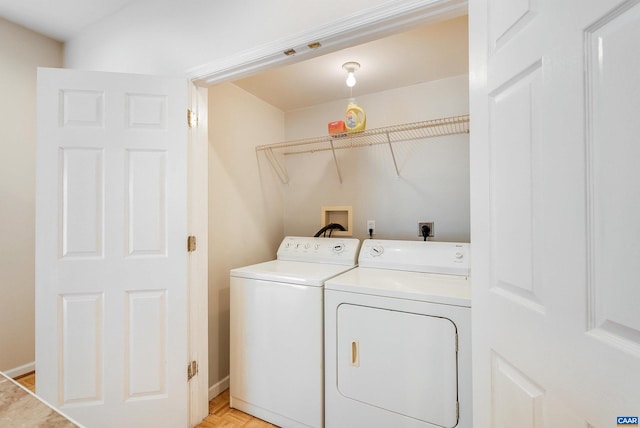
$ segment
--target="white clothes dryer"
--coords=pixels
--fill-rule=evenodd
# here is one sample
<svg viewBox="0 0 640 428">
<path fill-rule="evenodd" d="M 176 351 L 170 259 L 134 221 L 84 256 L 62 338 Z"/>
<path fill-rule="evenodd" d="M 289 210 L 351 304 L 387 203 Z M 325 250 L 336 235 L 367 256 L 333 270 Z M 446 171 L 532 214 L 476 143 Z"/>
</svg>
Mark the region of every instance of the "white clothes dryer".
<svg viewBox="0 0 640 428">
<path fill-rule="evenodd" d="M 358 255 L 359 243 L 358 239 L 286 237 L 279 247 L 276 260 L 231 270 L 230 289 L 230 406 L 277 425 L 285 427 L 324 427 L 323 316 L 323 286 L 326 280 L 354 268 Z"/>
<path fill-rule="evenodd" d="M 471 380 L 471 307 L 469 269 L 469 244 L 413 241 L 365 240 L 360 251 L 358 267 L 325 282 L 325 423 L 327 428 L 379 427 L 435 428 L 472 427 Z"/>
</svg>

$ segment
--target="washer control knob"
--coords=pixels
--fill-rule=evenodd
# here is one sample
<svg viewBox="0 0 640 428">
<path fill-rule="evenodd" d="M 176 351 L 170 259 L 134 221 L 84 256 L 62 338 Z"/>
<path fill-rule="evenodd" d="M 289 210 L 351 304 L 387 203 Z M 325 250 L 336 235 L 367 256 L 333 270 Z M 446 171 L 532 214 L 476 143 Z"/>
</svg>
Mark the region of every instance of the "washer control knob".
<svg viewBox="0 0 640 428">
<path fill-rule="evenodd" d="M 370 249 L 369 253 L 374 257 L 376 257 L 382 255 L 384 251 L 384 247 L 381 245 L 375 245 Z"/>
<path fill-rule="evenodd" d="M 305 249 L 309 249 L 310 247 L 310 243 L 306 243 L 304 246 Z"/>
<path fill-rule="evenodd" d="M 285 248 L 290 248 L 291 244 L 291 242 L 286 242 L 285 244 Z"/>
<path fill-rule="evenodd" d="M 316 243 L 314 246 L 314 249 L 317 250 L 320 248 L 320 244 Z"/>
<path fill-rule="evenodd" d="M 338 254 L 344 251 L 345 247 L 345 244 L 343 243 L 338 243 L 334 245 L 333 244 L 332 251 L 337 254 Z"/>
<path fill-rule="evenodd" d="M 464 254 L 460 252 L 456 252 L 455 255 L 456 259 L 462 259 L 464 255 L 462 255 Z"/>
</svg>

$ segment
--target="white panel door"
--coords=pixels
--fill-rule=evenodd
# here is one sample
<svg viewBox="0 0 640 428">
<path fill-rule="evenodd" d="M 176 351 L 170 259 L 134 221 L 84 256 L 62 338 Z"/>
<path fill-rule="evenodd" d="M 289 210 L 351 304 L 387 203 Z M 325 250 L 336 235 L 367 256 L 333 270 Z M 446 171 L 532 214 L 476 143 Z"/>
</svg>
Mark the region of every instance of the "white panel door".
<svg viewBox="0 0 640 428">
<path fill-rule="evenodd" d="M 54 69 L 38 69 L 36 213 L 36 350 L 37 392 L 42 398 L 88 427 L 179 427 L 188 425 L 187 362 L 187 253 L 186 249 L 187 203 L 187 117 L 187 80 Z"/>
<path fill-rule="evenodd" d="M 616 427 L 619 416 L 640 416 L 640 270 L 640 170 L 637 165 L 640 154 L 640 0 L 479 0 L 470 2 L 470 48 L 472 228 L 474 427 Z"/>
</svg>

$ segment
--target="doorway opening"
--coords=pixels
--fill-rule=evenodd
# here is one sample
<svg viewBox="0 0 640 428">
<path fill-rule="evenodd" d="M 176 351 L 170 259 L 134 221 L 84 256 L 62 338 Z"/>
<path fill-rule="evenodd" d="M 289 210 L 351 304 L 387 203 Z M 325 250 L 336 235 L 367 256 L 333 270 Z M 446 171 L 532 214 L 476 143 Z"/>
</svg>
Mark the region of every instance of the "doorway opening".
<svg viewBox="0 0 640 428">
<path fill-rule="evenodd" d="M 414 172 L 424 166 L 418 159 L 425 157 L 424 148 L 411 145 L 402 148 L 401 177 L 388 177 L 393 167 L 383 147 L 367 154 L 367 161 L 355 151 L 342 155 L 345 183 L 339 183 L 333 165 L 320 153 L 310 153 L 287 165 L 292 181 L 283 186 L 265 156 L 256 153 L 255 146 L 325 133 L 328 121 L 340 119 L 349 96 L 342 64 L 350 60 L 362 62 L 354 95 L 369 113 L 368 126 L 377 127 L 385 120 L 393 121 L 394 103 L 412 96 L 418 101 L 423 97 L 428 108 L 403 103 L 414 116 L 425 120 L 436 115 L 468 114 L 468 59 L 466 3 L 457 7 L 423 15 L 405 26 L 362 25 L 345 31 L 344 40 L 330 39 L 325 50 L 308 51 L 295 58 L 284 58 L 282 50 L 259 63 L 250 61 L 197 77 L 195 81 L 209 88 L 209 311 L 210 399 L 225 390 L 229 383 L 229 269 L 275 258 L 275 250 L 285 235 L 311 236 L 319 227 L 320 207 L 328 205 L 348 205 L 355 200 L 363 201 L 355 212 L 354 229 L 358 238 L 366 238 L 364 217 L 375 211 L 380 237 L 400 236 L 407 239 L 415 239 L 416 220 L 433 221 L 433 218 L 414 218 L 436 199 L 426 199 L 399 216 L 385 200 L 395 193 L 414 204 L 414 196 L 428 191 L 412 184 L 421 180 Z M 442 238 L 469 242 L 468 137 L 462 136 L 454 142 L 438 142 L 439 150 L 449 151 L 439 171 L 456 176 L 453 193 L 449 191 L 447 216 L 456 220 L 442 230 Z M 405 62 L 404 68 L 423 73 L 399 75 L 400 60 L 381 51 L 382 46 L 407 61 L 413 57 L 424 62 L 414 68 Z M 374 86 L 374 80 L 383 80 L 383 69 L 397 78 L 391 86 Z M 363 183 L 363 176 L 375 176 L 382 168 L 384 178 L 372 188 Z M 454 90 L 456 99 L 433 99 Z M 380 99 L 385 96 L 394 99 L 385 107 Z M 310 79 L 320 83 L 311 88 Z M 366 57 L 359 49 L 368 49 Z M 351 36 L 360 31 L 361 38 Z M 273 60 L 280 54 L 284 59 Z"/>
</svg>

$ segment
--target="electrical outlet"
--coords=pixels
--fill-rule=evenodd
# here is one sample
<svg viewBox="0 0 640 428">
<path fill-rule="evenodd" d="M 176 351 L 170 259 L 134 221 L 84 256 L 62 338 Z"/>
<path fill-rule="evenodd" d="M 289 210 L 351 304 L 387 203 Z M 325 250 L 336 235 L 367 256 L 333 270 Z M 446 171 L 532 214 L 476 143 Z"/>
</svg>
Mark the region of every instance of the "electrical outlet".
<svg viewBox="0 0 640 428">
<path fill-rule="evenodd" d="M 369 234 L 370 229 L 371 231 L 371 236 L 375 235 L 375 220 L 368 220 L 367 223 L 367 234 Z"/>
<path fill-rule="evenodd" d="M 418 222 L 418 232 L 417 236 L 423 239 L 422 228 L 425 225 L 429 227 L 429 232 L 428 237 L 434 237 L 434 222 Z"/>
</svg>

